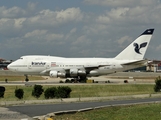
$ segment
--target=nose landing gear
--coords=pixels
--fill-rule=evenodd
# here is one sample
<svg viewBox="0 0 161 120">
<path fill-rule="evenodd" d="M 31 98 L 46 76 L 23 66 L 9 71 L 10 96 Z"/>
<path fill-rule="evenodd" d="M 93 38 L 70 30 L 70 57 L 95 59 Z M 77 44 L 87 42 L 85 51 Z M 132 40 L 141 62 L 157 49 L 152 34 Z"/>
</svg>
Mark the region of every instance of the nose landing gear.
<svg viewBox="0 0 161 120">
<path fill-rule="evenodd" d="M 25 81 L 28 82 L 29 80 L 28 76 L 27 75 L 23 75 L 25 76 Z"/>
</svg>

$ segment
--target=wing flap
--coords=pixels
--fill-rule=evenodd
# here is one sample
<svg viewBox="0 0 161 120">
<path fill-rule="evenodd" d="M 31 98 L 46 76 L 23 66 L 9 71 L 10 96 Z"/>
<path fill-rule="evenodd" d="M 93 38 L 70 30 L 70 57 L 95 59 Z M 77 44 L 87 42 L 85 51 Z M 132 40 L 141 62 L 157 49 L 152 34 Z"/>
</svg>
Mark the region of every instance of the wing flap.
<svg viewBox="0 0 161 120">
<path fill-rule="evenodd" d="M 95 70 L 93 69 L 98 69 L 99 67 L 103 67 L 108 65 L 85 65 L 87 66 L 76 68 L 79 69 L 85 69 L 86 71 Z M 44 70 L 41 72 L 40 73 L 40 74 L 44 74 L 48 73 L 53 70 L 59 71 L 63 71 L 61 70 L 68 72 L 69 72 L 70 68 L 64 69 L 66 68 L 51 68 L 53 69 L 48 69 Z M 72 68 L 71 67 L 71 69 L 72 69 Z"/>
</svg>

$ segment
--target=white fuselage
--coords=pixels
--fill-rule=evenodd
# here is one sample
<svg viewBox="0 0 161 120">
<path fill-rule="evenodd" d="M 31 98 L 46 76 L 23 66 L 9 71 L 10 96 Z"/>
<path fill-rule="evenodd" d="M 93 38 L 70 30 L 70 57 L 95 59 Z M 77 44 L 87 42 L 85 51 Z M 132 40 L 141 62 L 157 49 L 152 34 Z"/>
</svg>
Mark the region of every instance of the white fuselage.
<svg viewBox="0 0 161 120">
<path fill-rule="evenodd" d="M 123 67 L 121 64 L 130 62 L 134 62 L 134 60 L 116 60 L 113 58 L 67 58 L 51 56 L 24 56 L 14 62 L 8 66 L 9 69 L 16 72 L 20 72 L 25 74 L 40 75 L 49 75 L 47 71 L 49 70 L 50 71 L 54 70 L 59 71 L 64 71 L 72 69 L 86 69 L 87 75 L 88 76 L 96 76 L 103 75 L 116 72 L 125 70 L 129 69 L 129 67 L 133 68 L 134 66 Z M 93 73 L 90 71 L 95 71 L 95 73 Z"/>
</svg>

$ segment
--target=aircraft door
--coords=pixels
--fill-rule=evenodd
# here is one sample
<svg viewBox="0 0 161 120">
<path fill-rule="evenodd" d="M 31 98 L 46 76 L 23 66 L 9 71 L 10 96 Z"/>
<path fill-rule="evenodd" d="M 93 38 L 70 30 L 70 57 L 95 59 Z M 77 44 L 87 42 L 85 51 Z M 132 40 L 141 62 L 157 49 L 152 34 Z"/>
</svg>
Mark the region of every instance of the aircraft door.
<svg viewBox="0 0 161 120">
<path fill-rule="evenodd" d="M 49 69 L 51 65 L 50 62 L 46 62 L 46 69 Z"/>
<path fill-rule="evenodd" d="M 32 62 L 30 62 L 27 60 L 26 60 L 28 68 L 28 69 L 32 69 Z"/>
<path fill-rule="evenodd" d="M 32 69 L 32 68 L 31 64 L 28 64 L 28 69 Z"/>
</svg>

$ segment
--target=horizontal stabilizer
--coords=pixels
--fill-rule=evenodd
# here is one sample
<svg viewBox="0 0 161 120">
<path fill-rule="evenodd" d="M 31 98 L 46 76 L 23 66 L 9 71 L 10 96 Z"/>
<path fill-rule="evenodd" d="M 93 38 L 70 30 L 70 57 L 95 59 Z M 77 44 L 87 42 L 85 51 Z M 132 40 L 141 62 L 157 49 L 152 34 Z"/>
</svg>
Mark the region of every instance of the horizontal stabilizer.
<svg viewBox="0 0 161 120">
<path fill-rule="evenodd" d="M 148 60 L 138 60 L 140 61 L 130 62 L 123 64 L 121 65 L 140 65 L 144 64 L 148 62 Z"/>
</svg>

